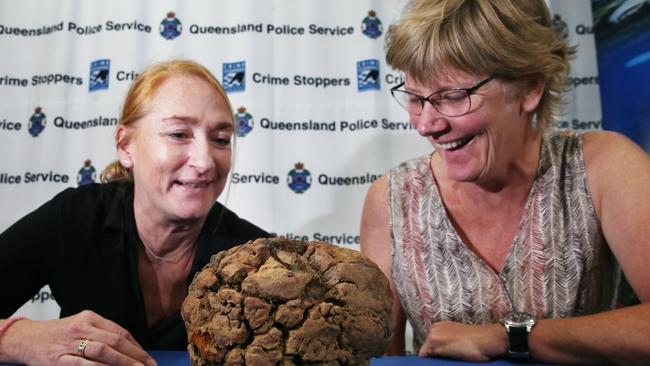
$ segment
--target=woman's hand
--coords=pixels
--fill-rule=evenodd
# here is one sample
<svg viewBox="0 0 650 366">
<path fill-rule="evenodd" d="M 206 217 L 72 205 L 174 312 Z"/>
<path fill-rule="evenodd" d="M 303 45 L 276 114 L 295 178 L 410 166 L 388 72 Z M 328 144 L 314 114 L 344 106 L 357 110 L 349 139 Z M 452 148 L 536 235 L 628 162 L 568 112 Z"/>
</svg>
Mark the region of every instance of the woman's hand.
<svg viewBox="0 0 650 366">
<path fill-rule="evenodd" d="M 419 357 L 442 357 L 466 360 L 467 361 L 488 361 L 492 358 L 505 355 L 507 351 L 507 341 L 505 329 L 502 324 L 478 325 L 468 325 L 460 323 L 448 321 L 442 321 L 432 325 L 427 335 L 427 337 L 419 352 Z"/>
<path fill-rule="evenodd" d="M 102 317 L 91 311 L 86 310 L 72 316 L 61 319 L 46 321 L 37 321 L 23 320 L 14 324 L 3 337 L 3 343 L 14 360 L 29 365 L 96 365 L 100 364 L 117 365 L 156 365 L 155 361 L 146 353 L 128 331 L 113 322 Z M 89 340 L 81 354 L 80 346 L 84 340 Z"/>
</svg>

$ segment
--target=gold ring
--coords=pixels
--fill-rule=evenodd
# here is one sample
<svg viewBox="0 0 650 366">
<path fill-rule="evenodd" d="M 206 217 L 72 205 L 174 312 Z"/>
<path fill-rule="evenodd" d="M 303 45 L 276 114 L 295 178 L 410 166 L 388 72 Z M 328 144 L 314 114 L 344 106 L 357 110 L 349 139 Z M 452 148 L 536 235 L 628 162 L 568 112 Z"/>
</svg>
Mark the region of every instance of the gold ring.
<svg viewBox="0 0 650 366">
<path fill-rule="evenodd" d="M 85 358 L 86 358 L 85 354 L 85 350 L 88 345 L 90 341 L 90 340 L 86 338 L 87 339 L 82 340 L 77 349 L 78 354 L 82 357 Z"/>
</svg>

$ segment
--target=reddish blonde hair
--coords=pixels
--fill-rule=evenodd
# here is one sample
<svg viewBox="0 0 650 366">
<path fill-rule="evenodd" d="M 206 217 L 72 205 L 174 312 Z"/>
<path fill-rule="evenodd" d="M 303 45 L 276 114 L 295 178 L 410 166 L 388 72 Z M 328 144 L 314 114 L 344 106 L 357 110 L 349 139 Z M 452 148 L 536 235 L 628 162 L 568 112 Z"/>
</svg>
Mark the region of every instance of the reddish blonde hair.
<svg viewBox="0 0 650 366">
<path fill-rule="evenodd" d="M 126 127 L 126 133 L 118 142 L 116 134 L 116 142 L 118 146 L 127 143 L 132 136 L 135 128 L 135 123 L 147 114 L 149 106 L 156 92 L 162 83 L 168 79 L 175 76 L 191 75 L 196 76 L 204 80 L 213 87 L 215 91 L 225 99 L 231 119 L 233 115 L 233 110 L 227 95 L 221 84 L 207 68 L 193 61 L 187 60 L 172 60 L 151 65 L 138 75 L 130 87 L 124 102 L 120 118 L 119 126 Z M 100 178 L 103 183 L 121 180 L 133 181 L 132 172 L 123 166 L 117 160 L 112 162 L 102 171 Z"/>
</svg>

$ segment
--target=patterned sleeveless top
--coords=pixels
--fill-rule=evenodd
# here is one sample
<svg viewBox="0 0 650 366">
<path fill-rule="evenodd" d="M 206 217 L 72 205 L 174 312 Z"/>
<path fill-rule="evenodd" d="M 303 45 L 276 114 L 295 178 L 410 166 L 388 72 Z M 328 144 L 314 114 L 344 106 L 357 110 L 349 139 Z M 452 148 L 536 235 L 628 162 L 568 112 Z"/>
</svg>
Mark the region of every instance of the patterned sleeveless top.
<svg viewBox="0 0 650 366">
<path fill-rule="evenodd" d="M 573 133 L 557 132 L 543 138 L 539 164 L 518 229 L 510 248 L 502 271 L 498 274 L 464 244 L 449 219 L 430 169 L 430 156 L 423 156 L 403 163 L 389 172 L 390 227 L 393 241 L 392 254 L 392 277 L 402 306 L 414 332 L 414 348 L 417 352 L 426 337 L 428 330 L 433 323 L 444 320 L 473 324 L 497 323 L 511 311 L 526 311 L 538 318 L 561 318 L 593 313 L 613 308 L 620 275 L 619 267 L 607 245 L 594 209 L 587 184 L 580 136 Z"/>
</svg>

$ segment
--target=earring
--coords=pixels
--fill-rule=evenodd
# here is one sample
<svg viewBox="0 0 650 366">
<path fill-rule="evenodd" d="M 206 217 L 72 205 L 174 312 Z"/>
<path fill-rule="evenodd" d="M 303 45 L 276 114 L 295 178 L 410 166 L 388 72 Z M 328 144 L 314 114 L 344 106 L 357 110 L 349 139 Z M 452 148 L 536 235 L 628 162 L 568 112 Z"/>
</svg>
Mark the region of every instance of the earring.
<svg viewBox="0 0 650 366">
<path fill-rule="evenodd" d="M 120 161 L 123 167 L 128 168 L 130 168 L 132 164 L 131 163 L 129 160 L 124 159 Z"/>
</svg>

